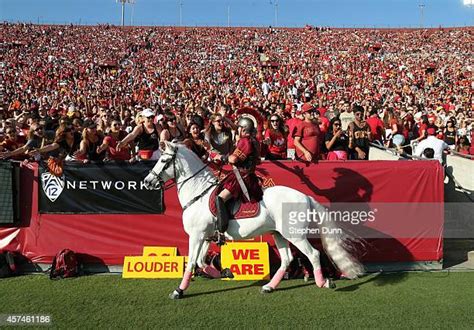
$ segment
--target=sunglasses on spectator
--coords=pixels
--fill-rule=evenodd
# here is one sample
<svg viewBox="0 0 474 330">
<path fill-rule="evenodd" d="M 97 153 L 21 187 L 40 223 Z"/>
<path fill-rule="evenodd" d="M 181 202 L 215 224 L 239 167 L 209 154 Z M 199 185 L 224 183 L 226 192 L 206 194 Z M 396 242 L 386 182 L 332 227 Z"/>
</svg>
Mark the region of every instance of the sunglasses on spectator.
<svg viewBox="0 0 474 330">
<path fill-rule="evenodd" d="M 38 127 L 33 131 L 41 131 L 45 128 L 42 127 Z"/>
<path fill-rule="evenodd" d="M 359 112 L 354 114 L 356 115 L 354 116 L 362 116 L 363 114 Z"/>
<path fill-rule="evenodd" d="M 218 123 L 222 123 L 222 120 L 216 120 L 213 122 Z"/>
<path fill-rule="evenodd" d="M 111 126 L 116 127 L 120 127 L 120 124 L 119 123 L 115 123 Z"/>
<path fill-rule="evenodd" d="M 279 122 L 279 120 L 277 119 L 271 119 L 271 122 Z"/>
<path fill-rule="evenodd" d="M 339 123 L 335 123 L 332 125 L 337 126 L 341 126 L 341 124 Z"/>
<path fill-rule="evenodd" d="M 16 134 L 16 132 L 14 131 L 9 130 L 11 131 L 6 131 L 6 134 Z"/>
</svg>

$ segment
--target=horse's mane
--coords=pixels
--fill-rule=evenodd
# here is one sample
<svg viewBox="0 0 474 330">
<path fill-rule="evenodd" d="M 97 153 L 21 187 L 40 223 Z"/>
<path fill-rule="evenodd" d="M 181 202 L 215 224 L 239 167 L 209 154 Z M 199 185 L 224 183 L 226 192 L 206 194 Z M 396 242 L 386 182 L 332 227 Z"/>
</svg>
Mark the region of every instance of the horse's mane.
<svg viewBox="0 0 474 330">
<path fill-rule="evenodd" d="M 176 148 L 178 153 L 179 152 L 180 152 L 188 159 L 192 158 L 192 160 L 191 160 L 194 164 L 198 164 L 200 166 L 204 166 L 204 162 L 190 149 L 183 143 L 166 142 L 167 146 L 167 147 Z"/>
</svg>

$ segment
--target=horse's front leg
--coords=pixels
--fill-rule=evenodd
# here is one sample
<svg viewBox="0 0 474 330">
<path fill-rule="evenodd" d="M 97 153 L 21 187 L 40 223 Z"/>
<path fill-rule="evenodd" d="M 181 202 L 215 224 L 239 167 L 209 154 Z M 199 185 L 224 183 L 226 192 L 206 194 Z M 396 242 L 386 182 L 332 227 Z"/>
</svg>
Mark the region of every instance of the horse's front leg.
<svg viewBox="0 0 474 330">
<path fill-rule="evenodd" d="M 170 295 L 170 299 L 179 299 L 183 297 L 185 291 L 189 286 L 195 266 L 204 242 L 204 235 L 192 234 L 189 239 L 189 252 L 188 261 L 181 283 L 178 288 L 173 291 Z"/>
</svg>

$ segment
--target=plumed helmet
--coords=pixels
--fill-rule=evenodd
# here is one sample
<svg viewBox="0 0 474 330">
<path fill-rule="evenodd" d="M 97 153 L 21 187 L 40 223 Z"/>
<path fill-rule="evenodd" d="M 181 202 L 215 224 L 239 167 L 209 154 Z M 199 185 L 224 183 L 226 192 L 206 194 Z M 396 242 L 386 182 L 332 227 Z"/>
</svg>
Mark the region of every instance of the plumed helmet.
<svg viewBox="0 0 474 330">
<path fill-rule="evenodd" d="M 255 125 L 251 118 L 245 117 L 241 117 L 238 122 L 238 126 L 244 128 L 247 133 L 253 133 L 255 130 Z"/>
</svg>

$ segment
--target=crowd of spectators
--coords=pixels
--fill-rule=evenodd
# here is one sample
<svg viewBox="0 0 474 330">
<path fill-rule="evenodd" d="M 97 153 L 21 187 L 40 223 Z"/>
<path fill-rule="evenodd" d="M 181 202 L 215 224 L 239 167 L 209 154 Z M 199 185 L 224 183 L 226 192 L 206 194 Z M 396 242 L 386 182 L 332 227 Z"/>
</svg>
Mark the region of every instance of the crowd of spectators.
<svg viewBox="0 0 474 330">
<path fill-rule="evenodd" d="M 326 159 L 333 160 L 368 159 L 370 143 L 376 143 L 410 155 L 417 144 L 425 145 L 428 138 L 443 141 L 442 147 L 463 154 L 473 154 L 474 28 L 456 29 L 396 30 L 302 29 L 118 27 L 106 25 L 90 26 L 49 26 L 0 23 L 0 159 L 35 160 L 52 156 L 71 161 L 135 161 L 139 159 L 157 159 L 159 140 L 183 141 L 204 160 L 231 152 L 235 143 L 236 118 L 243 113 L 256 119 L 263 157 L 270 159 L 295 158 L 310 162 Z"/>
</svg>

